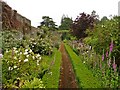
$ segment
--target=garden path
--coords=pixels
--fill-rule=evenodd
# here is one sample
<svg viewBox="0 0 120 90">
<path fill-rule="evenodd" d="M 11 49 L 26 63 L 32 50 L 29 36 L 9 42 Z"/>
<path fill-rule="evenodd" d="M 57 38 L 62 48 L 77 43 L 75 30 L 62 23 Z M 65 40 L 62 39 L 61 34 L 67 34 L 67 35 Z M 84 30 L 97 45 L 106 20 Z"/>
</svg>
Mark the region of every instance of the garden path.
<svg viewBox="0 0 120 90">
<path fill-rule="evenodd" d="M 63 42 L 60 47 L 60 50 L 62 54 L 62 59 L 61 68 L 60 72 L 61 70 L 60 75 L 59 88 L 78 88 L 77 82 L 75 76 L 71 62 L 69 57 L 66 51 Z"/>
</svg>

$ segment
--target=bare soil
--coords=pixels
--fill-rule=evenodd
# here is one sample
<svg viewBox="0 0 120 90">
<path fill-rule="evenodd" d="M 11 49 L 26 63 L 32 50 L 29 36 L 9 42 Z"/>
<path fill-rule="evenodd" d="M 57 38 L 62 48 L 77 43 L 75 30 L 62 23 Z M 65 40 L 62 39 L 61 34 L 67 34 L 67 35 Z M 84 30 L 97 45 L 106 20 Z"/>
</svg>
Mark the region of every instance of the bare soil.
<svg viewBox="0 0 120 90">
<path fill-rule="evenodd" d="M 63 42 L 60 47 L 60 50 L 62 54 L 62 59 L 61 68 L 60 72 L 61 70 L 60 75 L 59 88 L 59 89 L 64 88 L 78 88 L 77 82 L 75 76 L 71 62 L 67 52 L 66 52 Z"/>
</svg>

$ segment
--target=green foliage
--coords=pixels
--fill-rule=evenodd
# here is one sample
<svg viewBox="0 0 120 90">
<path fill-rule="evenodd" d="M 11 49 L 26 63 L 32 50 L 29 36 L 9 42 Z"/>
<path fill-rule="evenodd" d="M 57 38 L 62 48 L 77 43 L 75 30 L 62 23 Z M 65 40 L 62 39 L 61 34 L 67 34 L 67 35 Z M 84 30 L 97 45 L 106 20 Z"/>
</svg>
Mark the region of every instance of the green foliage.
<svg viewBox="0 0 120 90">
<path fill-rule="evenodd" d="M 24 35 L 23 38 L 20 39 L 20 43 L 18 44 L 20 36 L 19 38 L 18 35 L 20 34 L 17 34 L 13 35 L 13 33 L 8 31 L 7 34 L 5 31 L 6 38 L 4 35 L 4 39 L 9 41 L 9 42 L 4 43 L 7 45 L 7 43 L 9 47 L 5 47 L 4 55 L 2 59 L 2 66 L 3 64 L 2 71 L 3 75 L 2 80 L 3 84 L 2 84 L 4 88 L 22 88 L 22 87 L 26 88 L 34 87 L 32 88 L 37 88 L 41 87 L 42 89 L 42 84 L 38 82 L 42 81 L 38 79 L 42 79 L 46 72 L 48 72 L 49 68 L 50 60 L 51 62 L 50 58 L 54 55 L 53 50 L 53 46 L 59 48 L 59 44 L 60 40 L 58 33 L 54 31 L 48 31 L 48 28 L 46 27 L 42 28 L 45 30 L 41 31 L 37 31 L 36 35 L 35 37 L 31 37 L 28 35 Z M 47 56 L 49 59 L 43 57 L 46 57 L 42 55 L 49 55 Z M 11 43 L 10 43 L 10 39 L 12 41 L 14 42 L 14 43 Z M 54 33 L 57 36 L 53 36 Z M 13 38 L 14 40 L 15 38 L 16 44 L 14 41 Z M 12 37 L 12 39 L 11 39 L 8 37 Z M 32 79 L 35 78 L 37 79 Z M 59 62 L 58 64 L 60 64 Z M 30 84 L 30 87 L 29 86 Z"/>
<path fill-rule="evenodd" d="M 84 42 L 87 44 L 91 45 L 94 49 L 96 52 L 97 53 L 101 54 L 102 56 L 103 52 L 103 49 L 106 53 L 106 51 L 110 51 L 110 44 L 112 40 L 113 42 L 113 50 L 111 56 L 112 54 L 112 59 L 114 55 L 117 59 L 116 63 L 117 62 L 119 64 L 120 64 L 119 59 L 120 61 L 120 51 L 119 53 L 120 49 L 120 36 L 119 21 L 119 17 L 113 17 L 113 18 L 109 20 L 107 19 L 108 20 L 103 20 L 95 26 L 93 31 L 89 30 L 87 31 L 88 37 L 84 39 Z"/>
<path fill-rule="evenodd" d="M 60 51 L 59 51 L 56 49 L 54 49 L 54 53 L 55 53 L 53 57 L 49 59 L 52 59 L 50 64 L 49 65 L 49 71 L 43 76 L 42 80 L 46 88 L 58 88 L 59 84 L 60 71 L 61 59 L 62 58 L 61 55 Z"/>
<path fill-rule="evenodd" d="M 50 44 L 48 39 L 47 38 L 45 39 L 40 38 L 42 39 L 37 38 L 39 39 L 35 38 L 37 39 L 32 39 L 30 43 L 30 47 L 33 51 L 34 53 L 38 53 L 44 55 L 48 55 L 52 54 L 52 45 Z"/>
<path fill-rule="evenodd" d="M 92 71 L 93 75 L 98 78 L 99 82 L 100 80 L 101 82 L 102 87 L 107 88 L 118 88 L 119 84 L 119 74 L 117 66 L 115 62 L 117 59 L 113 56 L 114 57 L 113 59 L 110 51 L 107 51 L 107 54 L 105 51 L 105 54 L 103 49 L 103 54 L 101 55 L 95 52 L 94 50 L 95 49 L 90 46 L 83 43 L 74 42 L 74 44 L 70 46 L 74 46 L 74 50 L 73 50 L 75 53 L 75 49 L 77 51 L 79 56 L 80 56 L 82 62 L 88 69 Z M 89 40 L 90 37 L 88 37 L 87 36 L 86 41 Z M 92 45 L 91 43 L 90 45 Z"/>
<path fill-rule="evenodd" d="M 103 17 L 102 18 L 100 22 L 101 22 L 101 23 L 105 21 L 110 20 L 105 16 Z"/>
<path fill-rule="evenodd" d="M 116 65 L 114 61 L 113 63 L 110 53 L 106 59 L 106 55 L 105 54 L 104 59 L 103 61 L 103 56 L 100 55 L 95 53 L 95 52 L 92 48 L 92 50 L 87 49 L 88 48 L 84 45 L 85 46 L 84 48 L 80 47 L 80 51 L 79 54 L 81 59 L 84 64 L 85 65 L 89 68 L 88 69 L 92 71 L 94 76 L 97 77 L 98 77 L 99 81 L 101 81 L 102 87 L 107 88 L 117 88 L 118 86 L 118 82 L 119 84 L 118 79 L 118 74 L 117 69 L 118 71 L 117 67 L 114 67 L 113 69 L 113 64 L 114 66 Z M 83 50 L 86 49 L 88 50 L 87 51 L 85 50 L 86 51 Z"/>
<path fill-rule="evenodd" d="M 37 31 L 37 36 L 34 38 L 30 38 L 25 40 L 26 43 L 28 39 L 28 43 L 27 43 L 30 48 L 31 48 L 34 53 L 38 53 L 42 55 L 48 55 L 52 54 L 53 48 L 52 50 L 53 46 L 53 45 L 50 39 L 49 37 L 48 39 L 49 35 L 45 35 L 47 34 L 43 31 L 39 31 L 38 33 Z M 25 45 L 24 44 L 24 46 L 25 46 Z M 27 46 L 27 45 L 26 44 L 26 46 Z"/>
<path fill-rule="evenodd" d="M 34 79 L 30 81 L 28 80 L 25 81 L 23 86 L 21 87 L 24 88 L 45 88 L 42 81 L 40 80 L 42 79 L 35 78 Z"/>
<path fill-rule="evenodd" d="M 87 69 L 88 68 L 84 66 L 86 65 L 84 65 L 79 57 L 80 56 L 78 56 L 74 53 L 70 47 L 71 46 L 69 46 L 65 44 L 66 49 L 71 59 L 75 73 L 77 78 L 78 82 L 80 88 L 101 88 L 101 82 L 99 82 L 97 78 L 93 76 L 92 72 L 91 71 Z"/>
<path fill-rule="evenodd" d="M 9 49 L 13 47 L 19 47 L 22 39 L 22 34 L 19 32 L 15 30 L 7 31 L 9 30 L 4 30 L 0 32 L 0 40 L 2 41 L 0 45 L 0 49 L 1 48 L 5 51 L 7 49 Z"/>
<path fill-rule="evenodd" d="M 48 38 L 49 38 L 53 46 L 54 47 L 58 49 L 59 49 L 59 46 L 61 42 L 60 34 L 56 31 L 50 31 L 50 34 Z"/>
<path fill-rule="evenodd" d="M 2 71 L 2 78 L 3 86 L 8 88 L 12 88 L 14 86 L 9 87 L 9 85 L 13 85 L 17 87 L 21 87 L 17 79 L 18 78 L 20 78 L 22 80 L 30 80 L 34 77 L 39 77 L 39 73 L 40 75 L 43 69 L 41 66 L 42 61 L 41 57 L 42 56 L 38 54 L 34 54 L 34 52 L 29 48 L 25 48 L 27 49 L 20 47 L 22 48 L 14 48 L 11 50 L 5 52 L 3 57 L 2 60 L 2 66 L 3 64 Z M 18 83 L 18 85 L 15 84 Z"/>
<path fill-rule="evenodd" d="M 61 25 L 59 27 L 60 30 L 70 30 L 71 24 L 73 23 L 72 19 L 63 15 L 61 21 Z"/>
<path fill-rule="evenodd" d="M 44 16 L 42 17 L 43 21 L 42 20 L 41 25 L 39 27 L 41 28 L 43 26 L 48 27 L 50 31 L 51 30 L 56 30 L 57 29 L 55 23 L 52 18 L 51 18 L 48 16 Z"/>
<path fill-rule="evenodd" d="M 61 39 L 64 40 L 65 39 L 69 40 L 70 38 L 68 33 L 64 32 L 65 33 L 62 33 Z"/>
</svg>

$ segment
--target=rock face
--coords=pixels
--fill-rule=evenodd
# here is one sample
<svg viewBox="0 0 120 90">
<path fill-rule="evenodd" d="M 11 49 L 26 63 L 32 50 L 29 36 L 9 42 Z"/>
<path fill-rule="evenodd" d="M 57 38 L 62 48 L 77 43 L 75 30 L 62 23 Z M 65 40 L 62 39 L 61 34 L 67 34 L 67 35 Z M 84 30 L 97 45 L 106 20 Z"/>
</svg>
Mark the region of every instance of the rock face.
<svg viewBox="0 0 120 90">
<path fill-rule="evenodd" d="M 17 11 L 12 9 L 9 5 L 2 1 L 0 1 L 0 5 L 3 5 L 1 7 L 2 9 L 0 14 L 2 18 L 2 27 L 3 31 L 5 29 L 10 29 L 8 30 L 15 29 L 22 32 L 23 34 L 30 33 L 31 33 L 31 21 L 25 17 L 21 15 L 18 13 L 17 12 Z"/>
</svg>

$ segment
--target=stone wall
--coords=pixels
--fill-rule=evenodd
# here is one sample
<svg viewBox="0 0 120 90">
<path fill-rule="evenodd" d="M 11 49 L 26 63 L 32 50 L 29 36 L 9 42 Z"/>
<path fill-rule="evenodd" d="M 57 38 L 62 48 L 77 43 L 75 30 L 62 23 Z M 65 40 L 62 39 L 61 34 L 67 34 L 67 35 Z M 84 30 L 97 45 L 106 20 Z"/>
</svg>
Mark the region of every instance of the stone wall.
<svg viewBox="0 0 120 90">
<path fill-rule="evenodd" d="M 5 29 L 10 29 L 8 30 L 15 29 L 22 32 L 23 34 L 30 33 L 31 33 L 31 21 L 25 17 L 21 15 L 18 13 L 17 12 L 17 11 L 12 9 L 9 5 L 2 1 L 0 1 L 1 4 L 2 2 L 1 6 L 2 4 L 2 27 L 3 31 Z"/>
</svg>

